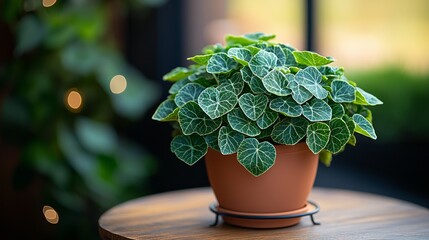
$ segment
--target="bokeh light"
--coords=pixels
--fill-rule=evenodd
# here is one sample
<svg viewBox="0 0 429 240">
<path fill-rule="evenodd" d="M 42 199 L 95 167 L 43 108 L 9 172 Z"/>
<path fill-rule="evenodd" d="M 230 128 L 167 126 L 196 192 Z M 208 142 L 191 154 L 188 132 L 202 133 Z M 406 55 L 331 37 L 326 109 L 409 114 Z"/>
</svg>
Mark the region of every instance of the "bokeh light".
<svg viewBox="0 0 429 240">
<path fill-rule="evenodd" d="M 56 0 L 43 0 L 42 3 L 44 7 L 49 7 L 53 6 L 56 2 Z"/>
<path fill-rule="evenodd" d="M 79 112 L 82 106 L 82 97 L 80 93 L 75 89 L 71 89 L 67 92 L 66 97 L 66 105 L 70 111 L 75 112 Z"/>
<path fill-rule="evenodd" d="M 117 75 L 113 77 L 110 82 L 110 88 L 111 92 L 115 94 L 119 94 L 125 91 L 125 90 L 127 86 L 127 82 L 126 78 L 122 75 Z"/>
<path fill-rule="evenodd" d="M 45 218 L 49 223 L 53 224 L 57 224 L 59 221 L 59 216 L 57 212 L 50 206 L 45 205 L 43 208 L 43 213 Z"/>
</svg>

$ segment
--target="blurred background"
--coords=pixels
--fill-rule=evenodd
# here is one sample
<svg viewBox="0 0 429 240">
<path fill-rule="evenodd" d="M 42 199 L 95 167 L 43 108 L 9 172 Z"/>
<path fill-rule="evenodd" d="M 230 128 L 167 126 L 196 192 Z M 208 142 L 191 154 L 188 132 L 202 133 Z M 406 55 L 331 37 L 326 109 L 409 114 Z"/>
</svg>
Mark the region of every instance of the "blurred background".
<svg viewBox="0 0 429 240">
<path fill-rule="evenodd" d="M 97 219 L 107 209 L 128 199 L 165 191 L 208 185 L 203 160 L 191 168 L 177 160 L 169 150 L 172 130 L 168 124 L 152 121 L 150 118 L 156 107 L 167 95 L 169 84 L 162 81 L 162 76 L 174 67 L 188 65 L 186 57 L 196 55 L 206 44 L 223 43 L 224 34 L 241 34 L 253 32 L 273 33 L 277 35 L 276 41 L 290 44 L 299 49 L 317 51 L 324 55 L 335 57 L 337 66 L 345 66 L 347 77 L 384 101 L 384 105 L 373 108 L 374 122 L 379 138 L 376 142 L 359 137 L 357 147 L 347 147 L 346 151 L 335 157 L 330 168 L 320 165 L 315 185 L 371 192 L 401 199 L 429 207 L 429 161 L 425 150 L 429 142 L 429 0 L 378 0 L 323 0 L 95 0 L 0 0 L 0 230 L 7 239 L 14 239 L 17 235 L 34 239 L 97 239 Z"/>
</svg>

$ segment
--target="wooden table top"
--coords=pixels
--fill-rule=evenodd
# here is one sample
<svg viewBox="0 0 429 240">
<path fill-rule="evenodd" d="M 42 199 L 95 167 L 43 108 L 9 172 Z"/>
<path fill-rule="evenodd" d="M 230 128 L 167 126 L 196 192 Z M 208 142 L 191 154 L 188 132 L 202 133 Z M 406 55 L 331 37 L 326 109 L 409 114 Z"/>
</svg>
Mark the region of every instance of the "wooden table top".
<svg viewBox="0 0 429 240">
<path fill-rule="evenodd" d="M 316 221 L 321 222 L 321 225 L 312 225 L 310 217 L 303 217 L 298 225 L 289 228 L 262 230 L 248 229 L 230 226 L 221 223 L 214 227 L 209 227 L 215 221 L 215 216 L 208 208 L 209 204 L 216 200 L 210 188 L 199 188 L 170 192 L 148 196 L 129 201 L 112 208 L 102 215 L 99 220 L 99 231 L 102 239 L 429 239 L 429 209 L 406 202 L 382 196 L 358 192 L 324 188 L 314 188 L 309 198 L 319 204 L 321 208 L 320 212 L 314 215 Z"/>
</svg>

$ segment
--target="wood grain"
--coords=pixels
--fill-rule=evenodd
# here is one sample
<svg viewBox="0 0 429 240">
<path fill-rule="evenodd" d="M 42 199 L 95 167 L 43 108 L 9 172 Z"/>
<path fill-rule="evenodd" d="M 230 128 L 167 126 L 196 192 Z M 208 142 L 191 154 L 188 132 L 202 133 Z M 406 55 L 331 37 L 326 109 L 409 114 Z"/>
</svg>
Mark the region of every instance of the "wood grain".
<svg viewBox="0 0 429 240">
<path fill-rule="evenodd" d="M 313 189 L 310 198 L 321 206 L 321 211 L 313 217 L 322 224 L 318 226 L 313 226 L 309 218 L 305 216 L 298 225 L 289 228 L 266 230 L 259 230 L 240 228 L 221 224 L 214 227 L 208 226 L 214 222 L 214 214 L 209 211 L 208 206 L 215 198 L 210 188 L 193 189 L 170 192 L 144 197 L 126 202 L 111 209 L 102 215 L 99 220 L 99 231 L 102 239 L 429 239 L 429 210 L 425 208 L 406 202 L 386 197 L 370 194 L 335 189 L 317 188 Z"/>
</svg>

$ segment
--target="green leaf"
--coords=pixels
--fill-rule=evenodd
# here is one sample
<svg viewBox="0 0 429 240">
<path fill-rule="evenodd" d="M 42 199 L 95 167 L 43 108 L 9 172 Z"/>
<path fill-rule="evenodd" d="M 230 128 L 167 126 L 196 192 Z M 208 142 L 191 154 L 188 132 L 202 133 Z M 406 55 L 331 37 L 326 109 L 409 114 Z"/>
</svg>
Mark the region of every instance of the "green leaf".
<svg viewBox="0 0 429 240">
<path fill-rule="evenodd" d="M 282 47 L 282 49 L 285 55 L 285 63 L 284 65 L 288 67 L 292 66 L 296 66 L 298 65 L 295 60 L 295 56 L 294 58 L 292 51 L 296 51 L 294 50 L 292 50 L 286 47 Z"/>
<path fill-rule="evenodd" d="M 278 96 L 287 96 L 291 94 L 292 90 L 287 87 L 290 80 L 294 80 L 294 75 L 290 74 L 285 75 L 278 69 L 274 69 L 265 76 L 262 80 L 263 85 L 265 89 L 269 92 Z"/>
<path fill-rule="evenodd" d="M 268 127 L 270 128 L 263 129 L 261 130 L 261 134 L 256 137 L 260 140 L 268 138 L 270 138 L 266 140 L 273 140 L 271 139 L 271 135 L 273 128 L 273 126 Z"/>
<path fill-rule="evenodd" d="M 207 72 L 213 74 L 225 73 L 229 73 L 232 70 L 237 67 L 237 63 L 225 53 L 221 52 L 213 55 L 208 62 L 207 67 Z"/>
<path fill-rule="evenodd" d="M 331 84 L 332 94 L 332 98 L 335 102 L 340 103 L 348 102 L 352 102 L 356 100 L 356 91 L 354 87 L 347 82 L 342 80 L 333 80 Z"/>
<path fill-rule="evenodd" d="M 316 98 L 321 99 L 325 99 L 328 95 L 328 91 L 321 86 L 323 85 L 320 84 L 322 80 L 322 76 L 320 72 L 314 67 L 308 67 L 304 69 L 299 71 L 295 76 L 296 81 L 302 86 L 315 96 Z"/>
<path fill-rule="evenodd" d="M 241 46 L 245 46 L 257 43 L 258 41 L 258 39 L 254 39 L 248 38 L 244 36 L 240 36 L 228 35 L 225 39 L 227 46 L 235 46 L 239 45 Z"/>
<path fill-rule="evenodd" d="M 273 34 L 267 34 L 259 32 L 254 32 L 256 33 L 251 33 L 243 35 L 246 37 L 246 38 L 256 40 L 267 41 L 275 38 L 277 36 Z"/>
<path fill-rule="evenodd" d="M 252 92 L 256 94 L 270 94 L 265 88 L 262 81 L 259 77 L 253 75 L 253 76 L 250 81 L 249 85 Z"/>
<path fill-rule="evenodd" d="M 184 135 L 179 135 L 174 137 L 170 145 L 171 150 L 176 156 L 178 158 L 187 164 L 192 165 L 202 158 L 207 152 L 208 148 L 204 138 L 195 134 L 193 134 L 188 136 Z"/>
<path fill-rule="evenodd" d="M 271 135 L 274 142 L 281 144 L 294 145 L 304 138 L 306 134 L 306 130 L 308 125 L 308 121 L 301 117 L 297 118 L 286 118 L 281 121 L 274 126 L 273 130 Z"/>
<path fill-rule="evenodd" d="M 177 106 L 181 107 L 187 103 L 187 102 L 194 101 L 196 102 L 200 94 L 204 89 L 204 87 L 198 84 L 195 83 L 191 83 L 186 85 L 179 91 L 174 100 Z"/>
<path fill-rule="evenodd" d="M 272 100 L 270 103 L 269 107 L 273 110 L 282 114 L 286 116 L 293 117 L 297 117 L 301 115 L 303 111 L 302 106 L 297 103 L 296 102 L 292 97 L 288 96 L 289 97 L 278 97 Z"/>
<path fill-rule="evenodd" d="M 311 99 L 313 95 L 305 88 L 299 83 L 295 77 L 294 78 L 290 77 L 288 87 L 289 88 L 292 90 L 292 96 L 295 101 L 300 104 L 302 104 Z"/>
<path fill-rule="evenodd" d="M 355 124 L 355 129 L 354 131 L 363 135 L 369 137 L 373 139 L 377 139 L 377 136 L 373 127 L 371 123 L 363 116 L 359 114 L 354 114 L 353 117 L 352 117 Z"/>
<path fill-rule="evenodd" d="M 254 121 L 255 121 L 264 113 L 268 103 L 268 99 L 267 96 L 261 94 L 259 95 L 254 95 L 250 93 L 245 93 L 240 97 L 238 101 L 240 107 L 246 116 L 250 119 Z"/>
<path fill-rule="evenodd" d="M 329 167 L 331 163 L 332 159 L 332 153 L 326 150 L 322 150 L 319 154 L 319 159 L 325 166 Z"/>
<path fill-rule="evenodd" d="M 276 151 L 274 146 L 270 143 L 266 141 L 259 143 L 258 139 L 250 138 L 243 140 L 238 149 L 237 158 L 241 165 L 243 165 L 249 172 L 255 176 L 260 176 L 268 170 L 274 165 L 276 156 Z"/>
<path fill-rule="evenodd" d="M 249 50 L 251 52 L 252 56 L 256 55 L 256 53 L 258 53 L 261 49 L 257 47 L 250 45 L 251 46 L 246 46 L 245 49 Z"/>
<path fill-rule="evenodd" d="M 328 121 L 332 119 L 332 110 L 331 108 L 325 101 L 314 98 L 308 103 L 302 106 L 303 110 L 303 115 L 309 120 L 313 122 L 322 121 Z"/>
<path fill-rule="evenodd" d="M 220 148 L 218 144 L 219 129 L 214 132 L 204 136 L 204 138 L 208 146 L 209 147 L 220 152 Z"/>
<path fill-rule="evenodd" d="M 207 54 L 203 55 L 198 55 L 191 57 L 190 57 L 186 59 L 194 62 L 200 65 L 207 65 L 207 64 L 209 60 L 213 55 L 214 54 Z"/>
<path fill-rule="evenodd" d="M 228 121 L 230 125 L 234 130 L 244 134 L 251 137 L 258 136 L 261 132 L 256 123 L 245 116 L 241 109 L 237 108 L 228 113 L 227 118 Z"/>
<path fill-rule="evenodd" d="M 247 66 L 249 61 L 251 60 L 252 56 L 251 52 L 247 49 L 243 48 L 229 48 L 227 55 L 235 59 L 236 61 L 245 66 Z"/>
<path fill-rule="evenodd" d="M 176 68 L 175 68 L 168 73 L 163 76 L 163 80 L 171 82 L 175 82 L 179 80 L 181 80 L 187 77 L 192 74 L 192 71 L 189 71 L 189 69 L 182 67 L 178 67 Z"/>
<path fill-rule="evenodd" d="M 335 118 L 329 122 L 329 125 L 331 132 L 330 138 L 326 148 L 328 150 L 334 154 L 340 152 L 350 139 L 351 135 L 346 124 L 343 120 L 339 118 Z"/>
<path fill-rule="evenodd" d="M 278 59 L 276 64 L 278 65 L 276 66 L 284 66 L 286 63 L 286 56 L 281 47 L 276 45 L 274 46 L 270 46 L 265 49 L 265 51 L 271 52 L 275 54 L 276 55 Z"/>
<path fill-rule="evenodd" d="M 224 126 L 220 128 L 219 134 L 218 145 L 219 145 L 221 152 L 224 155 L 232 154 L 236 152 L 237 152 L 238 148 L 240 144 L 244 139 L 244 135 L 236 131 L 229 127 Z"/>
<path fill-rule="evenodd" d="M 276 121 L 278 118 L 279 117 L 277 112 L 272 111 L 268 109 L 266 109 L 266 110 L 262 115 L 261 117 L 257 119 L 257 124 L 260 129 L 266 129 L 276 122 Z"/>
<path fill-rule="evenodd" d="M 358 87 L 356 87 L 356 101 L 353 102 L 353 103 L 361 105 L 371 105 L 371 106 L 383 104 L 383 102 L 378 99 L 378 98 L 367 92 Z"/>
<path fill-rule="evenodd" d="M 307 66 L 321 66 L 326 65 L 333 62 L 333 59 L 322 56 L 314 52 L 308 51 L 294 51 L 292 53 L 295 58 L 296 62 Z"/>
<path fill-rule="evenodd" d="M 180 89 L 190 82 L 188 79 L 185 79 L 177 81 L 170 87 L 169 92 L 170 94 L 174 94 L 178 93 Z"/>
<path fill-rule="evenodd" d="M 190 135 L 196 133 L 201 136 L 210 134 L 216 130 L 221 126 L 222 122 L 221 118 L 212 120 L 209 116 L 205 114 L 203 110 L 199 107 L 197 103 L 193 102 L 189 102 L 183 106 L 179 111 L 178 115 L 178 119 L 180 126 L 182 130 L 184 135 Z"/>
<path fill-rule="evenodd" d="M 243 81 L 249 84 L 250 84 L 250 83 L 253 77 L 254 78 L 258 78 L 255 76 L 254 75 L 251 70 L 248 66 L 246 66 L 244 67 L 240 70 L 240 72 L 242 76 Z"/>
<path fill-rule="evenodd" d="M 351 146 L 356 146 L 357 140 L 355 136 L 353 135 L 351 135 L 350 140 L 349 138 L 348 144 L 353 145 Z"/>
<path fill-rule="evenodd" d="M 217 87 L 218 90 L 222 92 L 223 91 L 233 91 L 237 96 L 242 92 L 244 87 L 244 83 L 241 75 L 238 71 L 231 76 L 224 78 L 223 77 L 220 81 L 220 86 Z"/>
<path fill-rule="evenodd" d="M 320 122 L 316 122 L 318 123 L 313 123 L 307 126 L 307 137 L 306 142 L 310 150 L 315 154 L 317 154 L 324 149 L 327 145 L 329 141 L 330 135 L 330 129 L 328 124 Z"/>
<path fill-rule="evenodd" d="M 329 105 L 331 107 L 332 111 L 332 118 L 339 118 L 343 117 L 343 116 L 345 113 L 344 107 L 340 103 L 330 102 Z"/>
<path fill-rule="evenodd" d="M 175 100 L 167 99 L 160 104 L 155 112 L 152 117 L 153 120 L 162 121 L 176 121 L 177 119 L 179 109 L 174 101 Z"/>
<path fill-rule="evenodd" d="M 264 50 L 260 50 L 255 56 L 253 56 L 249 63 L 249 66 L 254 75 L 255 75 L 262 79 L 264 77 L 275 67 L 276 67 L 276 63 L 278 59 L 276 55 L 272 53 L 268 52 Z"/>
<path fill-rule="evenodd" d="M 237 97 L 234 92 L 228 91 L 220 91 L 213 87 L 209 87 L 202 92 L 198 98 L 198 103 L 202 110 L 212 119 L 216 119 L 226 114 L 230 111 L 236 106 L 237 102 Z"/>
</svg>

